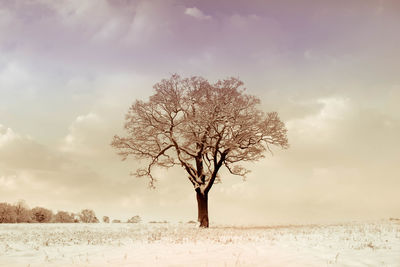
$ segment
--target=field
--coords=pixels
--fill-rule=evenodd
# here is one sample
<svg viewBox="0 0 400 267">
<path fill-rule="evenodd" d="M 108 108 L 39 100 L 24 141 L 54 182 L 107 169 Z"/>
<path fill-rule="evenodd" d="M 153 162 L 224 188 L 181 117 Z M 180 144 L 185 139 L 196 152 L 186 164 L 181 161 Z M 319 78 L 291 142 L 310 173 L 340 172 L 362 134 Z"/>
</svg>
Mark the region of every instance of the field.
<svg viewBox="0 0 400 267">
<path fill-rule="evenodd" d="M 0 224 L 0 266 L 172 266 L 400 266 L 400 225 L 398 221 L 384 221 L 327 225 L 309 225 L 246 227 L 215 226 L 208 229 L 199 229 L 193 224 Z"/>
</svg>

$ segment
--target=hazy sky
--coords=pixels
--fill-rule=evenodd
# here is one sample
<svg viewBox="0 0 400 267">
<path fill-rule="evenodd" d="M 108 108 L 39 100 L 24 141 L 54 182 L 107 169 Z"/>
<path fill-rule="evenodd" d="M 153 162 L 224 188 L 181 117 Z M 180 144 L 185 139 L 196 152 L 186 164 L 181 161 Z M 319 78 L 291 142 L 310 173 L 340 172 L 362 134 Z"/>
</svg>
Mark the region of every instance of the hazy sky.
<svg viewBox="0 0 400 267">
<path fill-rule="evenodd" d="M 109 145 L 114 134 L 123 134 L 124 115 L 134 99 L 145 99 L 152 94 L 152 85 L 176 72 L 184 76 L 200 75 L 212 81 L 230 76 L 241 77 L 250 93 L 260 97 L 264 111 L 277 111 L 287 126 L 290 148 L 286 151 L 277 150 L 263 160 L 250 165 L 252 172 L 244 182 L 223 172 L 223 183 L 214 185 L 209 196 L 210 222 L 249 224 L 332 221 L 400 217 L 400 1 L 359 0 L 351 1 L 212 1 L 44 0 L 0 0 L 0 202 L 13 202 L 24 198 L 32 207 L 38 205 L 57 210 L 79 211 L 84 208 L 93 208 L 97 214 L 123 219 L 138 214 L 145 220 L 162 219 L 175 221 L 195 219 L 197 215 L 195 193 L 182 168 L 157 170 L 157 190 L 150 190 L 146 179 L 128 175 L 141 163 L 131 160 L 122 162 Z"/>
</svg>

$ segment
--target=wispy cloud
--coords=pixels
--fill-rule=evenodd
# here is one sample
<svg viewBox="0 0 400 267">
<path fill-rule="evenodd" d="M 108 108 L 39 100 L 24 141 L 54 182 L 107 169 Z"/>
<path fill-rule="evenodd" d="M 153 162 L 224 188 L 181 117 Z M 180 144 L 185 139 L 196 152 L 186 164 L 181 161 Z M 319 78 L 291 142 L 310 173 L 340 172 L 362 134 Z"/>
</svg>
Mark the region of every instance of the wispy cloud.
<svg viewBox="0 0 400 267">
<path fill-rule="evenodd" d="M 189 7 L 191 8 L 186 8 L 184 13 L 187 15 L 188 15 L 201 20 L 206 20 L 211 19 L 211 16 L 207 15 L 206 15 L 199 9 L 195 7 Z"/>
</svg>

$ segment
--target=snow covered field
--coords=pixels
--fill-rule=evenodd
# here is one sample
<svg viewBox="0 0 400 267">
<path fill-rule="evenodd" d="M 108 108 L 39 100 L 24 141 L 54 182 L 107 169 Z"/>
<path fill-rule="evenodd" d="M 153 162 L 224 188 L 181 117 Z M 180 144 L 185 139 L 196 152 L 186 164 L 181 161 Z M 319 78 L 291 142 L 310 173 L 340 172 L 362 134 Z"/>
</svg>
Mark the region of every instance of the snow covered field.
<svg viewBox="0 0 400 267">
<path fill-rule="evenodd" d="M 246 227 L 231 227 L 217 226 L 206 229 L 198 229 L 195 225 L 183 224 L 0 224 L 0 266 L 172 266 L 400 266 L 400 222 L 387 220 L 378 222 L 325 225 Z"/>
</svg>

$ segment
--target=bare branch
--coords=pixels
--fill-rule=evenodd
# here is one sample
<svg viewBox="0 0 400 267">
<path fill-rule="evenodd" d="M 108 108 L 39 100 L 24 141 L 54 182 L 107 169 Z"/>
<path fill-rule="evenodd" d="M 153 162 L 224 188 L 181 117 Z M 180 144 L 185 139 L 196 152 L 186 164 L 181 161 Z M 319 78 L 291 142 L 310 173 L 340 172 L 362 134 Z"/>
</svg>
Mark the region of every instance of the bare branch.
<svg viewBox="0 0 400 267">
<path fill-rule="evenodd" d="M 124 128 L 127 133 L 126 137 L 115 136 L 111 145 L 116 148 L 124 161 L 131 155 L 138 159 L 146 159 L 150 161 L 145 168 L 140 168 L 135 172 L 139 176 L 148 176 L 152 187 L 156 180 L 152 175 L 153 165 L 167 168 L 180 164 L 188 174 L 189 181 L 193 184 L 194 188 L 208 192 L 214 183 L 220 179 L 218 173 L 221 167 L 225 166 L 231 174 L 244 177 L 249 171 L 236 163 L 248 161 L 255 161 L 263 158 L 266 151 L 272 152 L 272 146 L 277 146 L 283 149 L 288 148 L 287 131 L 284 124 L 279 118 L 277 112 L 263 113 L 258 106 L 260 101 L 257 97 L 246 94 L 241 81 L 236 78 L 230 78 L 218 81 L 212 84 L 200 77 L 182 78 L 174 73 L 170 79 L 166 79 L 154 85 L 155 93 L 146 101 L 136 101 L 130 108 L 127 114 Z"/>
</svg>

